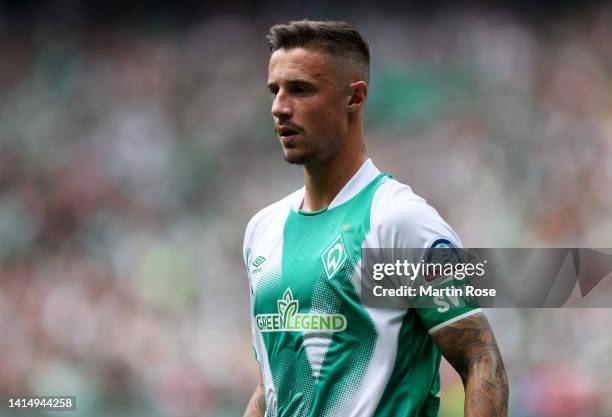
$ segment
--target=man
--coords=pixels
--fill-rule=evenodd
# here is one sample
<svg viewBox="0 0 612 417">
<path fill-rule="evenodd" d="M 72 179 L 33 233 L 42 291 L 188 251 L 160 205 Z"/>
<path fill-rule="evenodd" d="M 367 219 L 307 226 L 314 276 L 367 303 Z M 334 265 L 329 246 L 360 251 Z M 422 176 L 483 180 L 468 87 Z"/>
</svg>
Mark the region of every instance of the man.
<svg viewBox="0 0 612 417">
<path fill-rule="evenodd" d="M 380 172 L 366 155 L 363 138 L 363 118 L 369 83 L 369 48 L 358 32 L 344 22 L 299 21 L 271 27 L 268 37 L 271 54 L 267 84 L 273 99 L 271 111 L 286 162 L 303 166 L 305 187 L 259 212 L 249 222 L 245 236 L 244 255 L 250 281 L 253 345 L 261 370 L 260 381 L 248 405 L 244 416 L 412 416 L 437 416 L 439 405 L 439 365 L 441 352 L 460 374 L 466 390 L 465 415 L 472 417 L 507 416 L 508 389 L 502 359 L 487 320 L 478 309 L 451 309 L 443 313 L 433 309 L 375 309 L 361 303 L 360 290 L 362 248 L 431 248 L 439 243 L 461 245 L 458 237 L 432 207 L 405 185 Z"/>
</svg>

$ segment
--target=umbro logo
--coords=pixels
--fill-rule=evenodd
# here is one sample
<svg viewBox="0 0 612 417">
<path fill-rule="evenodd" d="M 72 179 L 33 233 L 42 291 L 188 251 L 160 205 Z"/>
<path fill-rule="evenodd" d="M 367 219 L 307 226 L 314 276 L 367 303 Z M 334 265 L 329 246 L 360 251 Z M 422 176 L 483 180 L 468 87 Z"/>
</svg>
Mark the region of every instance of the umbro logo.
<svg viewBox="0 0 612 417">
<path fill-rule="evenodd" d="M 257 268 L 263 264 L 265 262 L 266 258 L 262 256 L 258 256 L 252 263 L 252 267 L 253 265 L 256 269 Z"/>
<path fill-rule="evenodd" d="M 253 274 L 258 273 L 262 271 L 261 265 L 266 261 L 266 258 L 262 256 L 259 256 L 255 258 L 251 264 L 252 265 L 254 269 L 252 271 Z"/>
<path fill-rule="evenodd" d="M 341 233 L 339 234 L 330 245 L 323 253 L 321 257 L 325 271 L 327 275 L 328 279 L 331 279 L 335 274 L 342 266 L 346 262 L 347 257 Z"/>
</svg>

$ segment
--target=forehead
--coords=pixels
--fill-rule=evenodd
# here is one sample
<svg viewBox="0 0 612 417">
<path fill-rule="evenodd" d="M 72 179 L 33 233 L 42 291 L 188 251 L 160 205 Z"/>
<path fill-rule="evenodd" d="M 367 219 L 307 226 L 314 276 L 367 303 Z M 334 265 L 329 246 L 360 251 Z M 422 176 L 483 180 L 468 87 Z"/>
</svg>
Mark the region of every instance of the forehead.
<svg viewBox="0 0 612 417">
<path fill-rule="evenodd" d="M 269 82 L 280 82 L 284 80 L 300 79 L 304 79 L 312 81 L 331 81 L 330 69 L 325 54 L 316 50 L 301 48 L 294 48 L 290 49 L 280 49 L 275 51 L 270 58 L 268 72 Z"/>
</svg>

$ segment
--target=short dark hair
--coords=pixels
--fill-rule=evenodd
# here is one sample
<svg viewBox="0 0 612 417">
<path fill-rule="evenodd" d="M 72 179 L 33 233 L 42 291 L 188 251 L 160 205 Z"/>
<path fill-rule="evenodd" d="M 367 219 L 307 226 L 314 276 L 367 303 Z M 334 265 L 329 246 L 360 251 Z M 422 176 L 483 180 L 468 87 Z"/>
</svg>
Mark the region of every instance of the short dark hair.
<svg viewBox="0 0 612 417">
<path fill-rule="evenodd" d="M 367 43 L 359 33 L 348 23 L 341 21 L 312 21 L 307 20 L 293 21 L 287 24 L 278 24 L 271 27 L 267 36 L 270 53 L 280 49 L 305 48 L 312 48 L 326 53 L 332 57 L 337 57 L 354 63 L 358 70 L 360 75 L 365 81 L 369 82 L 370 49 Z"/>
</svg>

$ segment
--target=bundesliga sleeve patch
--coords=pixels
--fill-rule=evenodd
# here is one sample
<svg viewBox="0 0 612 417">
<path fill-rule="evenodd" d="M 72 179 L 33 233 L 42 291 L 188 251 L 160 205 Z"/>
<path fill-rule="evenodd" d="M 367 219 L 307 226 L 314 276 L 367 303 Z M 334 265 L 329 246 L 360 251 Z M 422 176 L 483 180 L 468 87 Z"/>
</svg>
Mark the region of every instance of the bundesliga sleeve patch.
<svg viewBox="0 0 612 417">
<path fill-rule="evenodd" d="M 431 282 L 443 277 L 449 277 L 447 273 L 449 265 L 455 265 L 462 262 L 463 259 L 461 253 L 453 243 L 446 239 L 436 239 L 427 251 L 427 254 L 425 258 L 425 263 L 428 267 L 424 269 L 423 277 L 426 282 Z"/>
<path fill-rule="evenodd" d="M 427 251 L 424 261 L 423 280 L 419 285 L 419 295 L 417 305 L 423 307 L 434 307 L 424 309 L 420 314 L 429 317 L 432 326 L 439 324 L 440 320 L 445 320 L 456 315 L 464 314 L 468 310 L 478 307 L 477 299 L 467 291 L 470 287 L 470 279 L 474 274 L 466 262 L 467 254 L 462 249 L 458 248 L 450 241 L 446 239 L 437 239 Z"/>
</svg>

